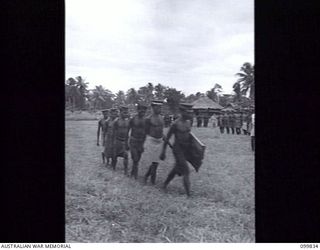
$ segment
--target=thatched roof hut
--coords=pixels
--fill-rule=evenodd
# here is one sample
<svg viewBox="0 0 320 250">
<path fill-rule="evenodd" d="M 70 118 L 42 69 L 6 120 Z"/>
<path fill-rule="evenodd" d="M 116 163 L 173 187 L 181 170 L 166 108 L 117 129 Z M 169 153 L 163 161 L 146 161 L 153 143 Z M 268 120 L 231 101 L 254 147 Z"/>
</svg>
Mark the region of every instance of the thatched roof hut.
<svg viewBox="0 0 320 250">
<path fill-rule="evenodd" d="M 231 107 L 226 107 L 221 110 L 224 112 L 228 112 L 233 111 L 231 112 L 237 111 Z"/>
<path fill-rule="evenodd" d="M 230 102 L 227 106 L 222 109 L 223 112 L 228 112 L 232 111 L 233 112 L 237 110 L 237 106 L 235 104 L 231 103 Z"/>
<path fill-rule="evenodd" d="M 201 97 L 197 100 L 192 103 L 193 105 L 193 109 L 196 110 L 221 110 L 223 107 L 209 98 L 210 97 L 204 96 L 206 97 Z"/>
</svg>

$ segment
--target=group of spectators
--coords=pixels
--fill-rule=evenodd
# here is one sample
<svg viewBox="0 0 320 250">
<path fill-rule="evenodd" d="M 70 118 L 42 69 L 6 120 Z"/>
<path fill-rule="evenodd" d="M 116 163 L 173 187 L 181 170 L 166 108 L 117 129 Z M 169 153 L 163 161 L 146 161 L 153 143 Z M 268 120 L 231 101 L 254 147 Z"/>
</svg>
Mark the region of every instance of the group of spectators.
<svg viewBox="0 0 320 250">
<path fill-rule="evenodd" d="M 238 111 L 225 111 L 225 112 L 218 114 L 211 115 L 207 114 L 195 114 L 193 119 L 191 119 L 192 125 L 196 120 L 196 127 L 208 127 L 210 123 L 214 127 L 219 127 L 221 133 L 231 134 L 235 134 L 239 135 L 240 134 L 249 135 L 252 128 L 252 113 L 246 113 Z M 172 122 L 178 118 L 178 116 L 168 115 L 168 114 L 164 116 L 165 127 L 169 127 Z"/>
<path fill-rule="evenodd" d="M 197 127 L 208 127 L 209 122 L 211 115 L 206 113 L 202 114 L 200 114 L 196 115 Z"/>
<path fill-rule="evenodd" d="M 241 112 L 233 111 L 227 111 L 225 112 L 217 115 L 217 125 L 219 128 L 221 133 L 234 134 L 236 133 L 238 135 L 242 133 L 246 135 L 250 135 L 252 121 L 251 116 L 250 114 L 245 114 Z"/>
</svg>

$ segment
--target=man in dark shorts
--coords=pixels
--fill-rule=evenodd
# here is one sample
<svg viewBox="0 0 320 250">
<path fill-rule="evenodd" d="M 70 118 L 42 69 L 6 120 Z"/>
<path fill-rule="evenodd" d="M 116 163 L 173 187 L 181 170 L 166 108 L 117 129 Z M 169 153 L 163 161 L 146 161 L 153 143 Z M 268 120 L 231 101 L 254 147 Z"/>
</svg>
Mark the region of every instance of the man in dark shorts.
<svg viewBox="0 0 320 250">
<path fill-rule="evenodd" d="M 113 108 L 111 109 L 110 110 L 110 116 L 108 120 L 104 123 L 104 129 L 105 133 L 104 140 L 104 156 L 107 160 L 106 166 L 108 166 L 111 159 L 112 159 L 113 155 L 113 126 L 116 119 L 118 115 L 118 113 L 117 109 Z"/>
<path fill-rule="evenodd" d="M 224 112 L 222 115 L 222 133 L 224 133 L 224 128 L 227 134 L 228 132 L 229 134 L 229 129 L 228 125 L 229 127 L 228 123 L 229 123 L 227 112 Z"/>
<path fill-rule="evenodd" d="M 208 127 L 209 119 L 210 117 L 208 113 L 204 113 L 203 120 L 203 125 L 204 127 Z"/>
<path fill-rule="evenodd" d="M 102 146 L 104 146 L 105 134 L 106 134 L 105 129 L 105 123 L 108 119 L 108 116 L 109 110 L 107 109 L 101 111 L 103 116 L 103 118 L 98 121 L 97 139 L 97 146 L 100 146 L 99 142 L 100 136 L 100 130 L 101 132 L 101 138 Z M 105 163 L 105 156 L 104 151 L 101 152 L 103 164 Z"/>
<path fill-rule="evenodd" d="M 112 166 L 115 171 L 118 156 L 123 158 L 124 171 L 124 174 L 127 175 L 128 173 L 128 152 L 129 148 L 128 143 L 129 123 L 128 116 L 129 118 L 128 107 L 124 105 L 120 106 L 120 117 L 114 122 L 113 129 L 114 130 L 113 137 L 113 153 Z"/>
<path fill-rule="evenodd" d="M 229 127 L 231 130 L 232 134 L 235 134 L 235 118 L 234 111 L 230 111 L 229 118 Z"/>
<path fill-rule="evenodd" d="M 156 171 L 159 164 L 159 155 L 161 151 L 161 148 L 164 136 L 163 134 L 164 124 L 164 120 L 161 115 L 161 109 L 164 101 L 153 100 L 151 104 L 152 110 L 152 115 L 146 118 L 146 141 L 150 149 L 152 149 L 148 153 L 148 158 L 150 159 L 151 163 L 147 172 L 144 178 L 145 184 L 147 181 L 149 176 L 151 176 L 151 180 L 152 184 L 155 184 L 156 176 Z"/>
<path fill-rule="evenodd" d="M 179 107 L 181 113 L 181 117 L 174 122 L 170 128 L 166 137 L 160 157 L 163 161 L 166 157 L 165 152 L 170 138 L 174 133 L 175 137 L 175 140 L 172 148 L 176 163 L 174 167 L 169 174 L 165 182 L 164 183 L 163 188 L 166 189 L 171 180 L 177 175 L 179 176 L 183 176 L 183 183 L 187 196 L 190 196 L 190 187 L 189 170 L 187 162 L 188 158 L 193 153 L 190 153 L 191 148 L 190 139 L 191 126 L 192 112 L 192 104 L 185 104 L 181 103 Z"/>
<path fill-rule="evenodd" d="M 129 129 L 131 130 L 129 143 L 131 156 L 133 163 L 131 173 L 131 177 L 134 177 L 136 180 L 138 176 L 138 165 L 141 158 L 141 156 L 144 151 L 144 144 L 146 137 L 146 132 L 145 134 L 146 128 L 145 123 L 146 120 L 144 116 L 145 116 L 147 109 L 147 105 L 141 102 L 137 105 L 137 115 L 130 119 L 129 124 Z"/>
<path fill-rule="evenodd" d="M 231 133 L 230 132 L 230 124 L 231 126 L 230 121 L 231 120 L 229 111 L 226 111 L 224 118 L 225 116 L 225 126 L 227 134 Z"/>
<path fill-rule="evenodd" d="M 235 114 L 235 127 L 237 135 L 241 134 L 242 122 L 242 118 L 240 112 L 239 112 Z"/>
<path fill-rule="evenodd" d="M 255 151 L 255 114 L 254 112 L 251 116 L 251 128 L 250 132 L 251 140 L 251 147 L 252 151 Z"/>
<path fill-rule="evenodd" d="M 224 127 L 222 125 L 222 115 L 218 113 L 216 116 L 217 120 L 217 127 L 219 127 L 221 135 L 223 133 Z"/>
<path fill-rule="evenodd" d="M 202 116 L 203 115 L 199 114 L 196 116 L 197 122 L 197 127 L 201 127 L 202 125 Z"/>
</svg>

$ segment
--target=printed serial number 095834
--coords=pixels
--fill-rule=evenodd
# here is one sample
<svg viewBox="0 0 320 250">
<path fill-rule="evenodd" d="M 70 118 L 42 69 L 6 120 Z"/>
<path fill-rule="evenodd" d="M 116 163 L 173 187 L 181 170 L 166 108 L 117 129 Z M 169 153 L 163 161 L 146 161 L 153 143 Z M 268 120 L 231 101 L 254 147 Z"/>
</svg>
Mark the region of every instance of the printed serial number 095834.
<svg viewBox="0 0 320 250">
<path fill-rule="evenodd" d="M 300 244 L 300 248 L 318 248 L 318 244 Z"/>
</svg>

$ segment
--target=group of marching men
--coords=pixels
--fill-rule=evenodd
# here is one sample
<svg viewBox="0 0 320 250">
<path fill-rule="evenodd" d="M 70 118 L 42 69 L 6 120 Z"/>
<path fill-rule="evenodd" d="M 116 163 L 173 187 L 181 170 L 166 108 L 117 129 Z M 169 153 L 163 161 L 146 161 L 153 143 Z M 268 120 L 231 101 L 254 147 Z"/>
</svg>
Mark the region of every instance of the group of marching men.
<svg viewBox="0 0 320 250">
<path fill-rule="evenodd" d="M 190 134 L 192 125 L 193 113 L 192 104 L 182 103 L 179 106 L 180 116 L 171 124 L 166 137 L 163 132 L 165 123 L 161 112 L 163 101 L 155 100 L 151 104 L 152 114 L 146 118 L 146 112 L 148 107 L 145 103 L 141 102 L 136 105 L 137 113 L 134 117 L 130 118 L 128 106 L 122 105 L 119 109 L 113 108 L 109 110 L 102 110 L 103 118 L 98 122 L 97 141 L 99 147 L 100 129 L 102 132 L 102 145 L 104 149 L 102 153 L 102 160 L 106 167 L 111 165 L 112 169 L 116 170 L 117 161 L 118 157 L 123 158 L 124 174 L 128 177 L 128 164 L 129 150 L 132 158 L 132 164 L 130 176 L 136 179 L 138 178 L 138 170 L 139 162 L 144 151 L 144 144 L 146 141 L 150 150 L 148 150 L 148 158 L 150 161 L 150 165 L 144 176 L 145 184 L 150 176 L 151 184 L 155 184 L 156 178 L 156 172 L 159 164 L 159 160 L 165 160 L 166 156 L 166 149 L 168 145 L 172 148 L 176 163 L 168 175 L 162 187 L 165 190 L 172 179 L 177 175 L 183 177 L 183 183 L 187 196 L 190 196 L 190 185 L 189 170 L 187 161 L 190 154 Z M 173 134 L 175 138 L 173 146 L 169 141 Z"/>
</svg>

